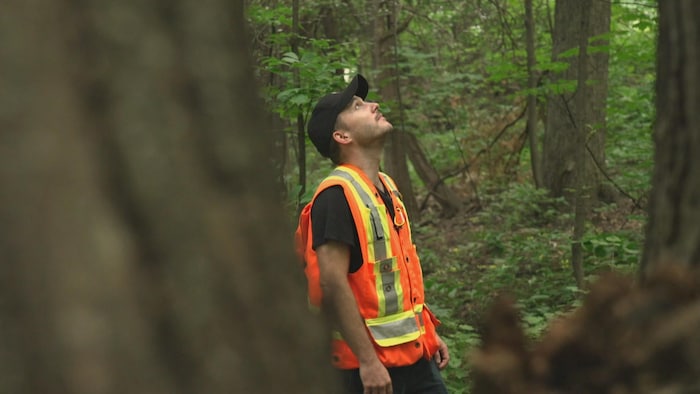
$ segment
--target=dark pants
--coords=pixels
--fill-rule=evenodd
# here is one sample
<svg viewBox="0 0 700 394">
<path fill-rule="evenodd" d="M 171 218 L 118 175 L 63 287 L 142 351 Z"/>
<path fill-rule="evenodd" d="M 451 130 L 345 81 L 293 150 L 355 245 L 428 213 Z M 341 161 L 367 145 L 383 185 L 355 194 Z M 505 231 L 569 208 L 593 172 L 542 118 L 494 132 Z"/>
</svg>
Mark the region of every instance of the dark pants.
<svg viewBox="0 0 700 394">
<path fill-rule="evenodd" d="M 392 380 L 393 394 L 447 394 L 447 391 L 437 366 L 434 361 L 422 358 L 417 362 L 411 366 L 387 368 Z M 342 370 L 341 375 L 346 394 L 361 394 L 364 392 L 358 369 L 351 370 Z"/>
</svg>

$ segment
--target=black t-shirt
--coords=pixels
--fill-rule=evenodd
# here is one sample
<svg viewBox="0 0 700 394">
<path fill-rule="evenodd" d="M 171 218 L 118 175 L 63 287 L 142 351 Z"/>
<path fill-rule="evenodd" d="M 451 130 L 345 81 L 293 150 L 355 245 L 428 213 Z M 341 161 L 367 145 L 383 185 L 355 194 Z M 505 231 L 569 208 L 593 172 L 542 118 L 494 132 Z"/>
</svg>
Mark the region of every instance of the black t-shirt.
<svg viewBox="0 0 700 394">
<path fill-rule="evenodd" d="M 349 246 L 350 250 L 350 260 L 349 273 L 356 272 L 363 264 L 358 232 L 354 222 L 350 208 L 341 186 L 332 186 L 322 191 L 316 198 L 311 211 L 311 217 L 313 237 L 312 246 L 314 250 L 330 240 L 341 242 Z M 382 191 L 378 191 L 393 220 L 394 212 L 393 205 L 389 194 Z"/>
</svg>

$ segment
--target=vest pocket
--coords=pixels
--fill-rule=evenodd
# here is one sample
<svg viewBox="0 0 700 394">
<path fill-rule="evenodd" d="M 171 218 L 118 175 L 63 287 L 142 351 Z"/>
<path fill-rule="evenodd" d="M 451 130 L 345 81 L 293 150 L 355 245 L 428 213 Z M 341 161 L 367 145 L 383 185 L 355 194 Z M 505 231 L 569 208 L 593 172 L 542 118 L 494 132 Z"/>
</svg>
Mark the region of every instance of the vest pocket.
<svg viewBox="0 0 700 394">
<path fill-rule="evenodd" d="M 366 319 L 365 322 L 372 337 L 377 344 L 382 347 L 394 346 L 416 340 L 421 336 L 421 329 L 417 321 L 415 313 L 411 311 L 404 312 L 372 319 Z"/>
</svg>

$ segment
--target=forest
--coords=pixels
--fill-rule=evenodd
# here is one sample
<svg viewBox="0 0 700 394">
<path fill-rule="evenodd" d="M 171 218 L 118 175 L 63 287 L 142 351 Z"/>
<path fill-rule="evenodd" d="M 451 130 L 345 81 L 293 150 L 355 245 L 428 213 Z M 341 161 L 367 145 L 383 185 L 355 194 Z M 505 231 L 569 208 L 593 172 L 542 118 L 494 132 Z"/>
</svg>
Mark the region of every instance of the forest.
<svg viewBox="0 0 700 394">
<path fill-rule="evenodd" d="M 412 223 L 430 306 L 443 322 L 438 331 L 451 350 L 451 363 L 442 373 L 450 393 L 493 394 L 700 393 L 700 277 L 696 268 L 700 259 L 700 79 L 700 2 L 693 0 L 242 0 L 84 0 L 73 2 L 6 0 L 0 20 L 0 393 L 55 394 L 293 393 L 324 394 L 340 392 L 328 358 L 327 323 L 308 310 L 304 276 L 292 242 L 298 213 L 332 166 L 314 151 L 304 131 L 314 102 L 323 94 L 342 88 L 356 72 L 369 78 L 370 94 L 394 125 L 381 168 L 397 181 Z"/>
<path fill-rule="evenodd" d="M 443 321 L 442 332 L 455 356 L 445 375 L 451 393 L 470 393 L 470 354 L 482 337 L 484 313 L 501 293 L 509 293 L 517 302 L 526 336 L 536 340 L 552 320 L 578 307 L 591 284 L 606 271 L 633 275 L 640 270 L 653 166 L 654 90 L 658 20 L 656 1 L 507 0 L 467 1 L 367 1 L 247 1 L 257 76 L 263 87 L 263 98 L 275 115 L 271 121 L 278 140 L 275 159 L 292 217 L 312 195 L 319 180 L 329 171 L 329 163 L 318 155 L 305 136 L 305 125 L 315 101 L 325 92 L 341 88 L 358 71 L 370 77 L 370 99 L 376 99 L 396 128 L 385 151 L 383 169 L 396 178 L 413 220 L 430 302 Z"/>
</svg>

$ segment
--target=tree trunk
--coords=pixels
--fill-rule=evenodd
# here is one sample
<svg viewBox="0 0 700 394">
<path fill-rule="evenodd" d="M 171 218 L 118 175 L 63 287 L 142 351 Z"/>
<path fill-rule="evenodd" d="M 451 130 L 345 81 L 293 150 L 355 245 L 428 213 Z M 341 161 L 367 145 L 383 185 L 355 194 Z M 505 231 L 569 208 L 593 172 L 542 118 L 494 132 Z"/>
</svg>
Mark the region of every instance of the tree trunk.
<svg viewBox="0 0 700 394">
<path fill-rule="evenodd" d="M 585 162 L 587 157 L 586 140 L 586 129 L 577 123 L 575 137 L 575 172 L 576 194 L 574 198 L 574 221 L 572 243 L 572 252 L 571 261 L 573 273 L 578 288 L 583 290 L 584 286 L 583 257 L 583 247 L 582 242 L 585 231 L 587 216 L 590 211 L 591 189 L 586 177 Z M 588 53 L 588 38 L 581 34 L 579 44 L 577 83 L 577 92 L 573 102 L 578 111 L 580 119 L 587 119 L 587 107 L 586 103 L 589 88 L 586 83 L 588 79 L 589 69 L 586 60 Z M 590 9 L 592 0 L 580 0 L 582 5 L 580 23 L 580 31 L 587 31 L 591 18 Z"/>
<path fill-rule="evenodd" d="M 296 163 L 290 163 L 290 153 L 292 149 L 290 145 L 290 137 L 287 130 L 289 121 L 282 119 L 278 113 L 270 111 L 264 115 L 269 117 L 266 121 L 270 128 L 274 131 L 275 139 L 268 156 L 274 158 L 274 165 L 278 182 L 285 183 L 288 171 L 287 167 Z M 273 41 L 269 37 L 280 28 L 271 23 L 267 25 L 259 24 L 256 31 L 248 32 L 251 37 L 250 48 L 254 62 L 259 63 L 265 58 L 281 57 L 282 51 L 289 51 L 287 46 Z M 257 79 L 261 84 L 275 88 L 281 88 L 285 83 L 279 76 L 263 67 L 256 68 Z M 262 2 L 261 5 L 273 9 L 279 7 L 279 2 L 285 0 L 243 0 L 244 8 L 256 3 Z M 281 190 L 283 201 L 294 201 L 288 195 L 288 191 L 286 187 Z"/>
<path fill-rule="evenodd" d="M 575 190 L 575 145 L 577 128 L 585 130 L 587 155 L 584 171 L 586 184 L 593 191 L 591 203 L 596 204 L 598 191 L 602 189 L 603 178 L 600 169 L 604 170 L 605 162 L 604 150 L 606 130 L 605 126 L 608 73 L 608 55 L 606 51 L 591 51 L 588 57 L 590 74 L 586 100 L 585 118 L 581 118 L 582 108 L 576 108 L 573 104 L 577 92 L 557 94 L 550 97 L 548 102 L 543 150 L 543 184 L 555 197 L 564 196 L 570 202 L 574 201 L 572 191 Z M 563 52 L 578 47 L 581 37 L 588 38 L 609 32 L 611 3 L 606 1 L 594 1 L 591 6 L 591 20 L 589 31 L 581 31 L 581 18 L 583 14 L 583 3 L 578 0 L 557 0 L 555 12 L 555 25 L 553 37 L 553 60 L 569 62 L 569 66 L 566 71 L 553 75 L 554 83 L 561 80 L 578 81 L 578 56 L 560 57 Z M 595 41 L 591 45 L 602 45 L 603 41 Z"/>
<path fill-rule="evenodd" d="M 697 26 L 697 21 L 700 16 L 700 3 L 693 0 L 681 0 L 673 2 L 659 1 L 659 37 L 657 58 L 656 107 L 657 116 L 654 137 L 656 147 L 655 164 L 649 208 L 649 218 L 644 251 L 641 262 L 641 272 L 644 277 L 658 267 L 667 263 L 677 263 L 697 267 L 700 263 L 700 194 L 700 90 L 700 31 Z"/>
<path fill-rule="evenodd" d="M 530 90 L 527 101 L 527 129 L 530 152 L 531 165 L 533 181 L 536 188 L 540 188 L 542 184 L 541 159 L 537 135 L 537 94 L 534 92 L 537 87 L 537 76 L 535 70 L 536 63 L 535 48 L 535 23 L 532 8 L 532 0 L 525 0 L 525 15 L 526 37 L 528 80 L 528 87 Z"/>
<path fill-rule="evenodd" d="M 264 125 L 250 67 L 241 2 L 168 0 L 59 2 L 44 0 L 11 0 L 3 3 L 3 21 L 0 28 L 0 227 L 0 393 L 322 393 L 335 392 L 321 323 L 307 314 L 301 270 L 291 253 L 291 239 L 267 154 L 274 137 Z"/>
<path fill-rule="evenodd" d="M 461 202 L 455 193 L 446 185 L 437 172 L 428 160 L 421 147 L 416 136 L 410 133 L 405 133 L 406 148 L 408 156 L 420 178 L 424 182 L 429 194 L 433 196 L 440 205 L 442 209 L 442 216 L 448 218 L 453 216 L 461 209 Z"/>
<path fill-rule="evenodd" d="M 404 28 L 408 24 L 405 20 L 402 28 L 398 27 L 398 0 L 387 2 L 376 0 L 371 0 L 369 9 L 380 10 L 376 14 L 373 26 L 373 39 L 372 68 L 380 71 L 377 78 L 379 94 L 383 101 L 389 103 L 394 103 L 397 110 L 393 113 L 392 122 L 394 129 L 387 140 L 384 157 L 384 170 L 393 177 L 402 193 L 404 203 L 409 214 L 415 219 L 419 218 L 420 211 L 410 177 L 407 159 L 411 160 L 418 174 L 425 183 L 429 192 L 437 198 L 443 209 L 443 215 L 451 216 L 459 210 L 460 204 L 458 199 L 448 187 L 438 181 L 437 173 L 426 159 L 414 136 L 403 129 L 401 109 L 402 105 L 400 86 L 401 82 L 397 56 L 398 34 L 400 29 Z"/>
<path fill-rule="evenodd" d="M 380 70 L 375 84 L 378 88 L 379 95 L 384 103 L 397 103 L 396 108 L 400 100 L 400 83 L 398 70 L 395 66 L 396 33 L 396 24 L 398 16 L 394 0 L 387 2 L 380 0 L 370 0 L 371 10 L 377 10 L 374 20 L 373 35 L 373 70 Z M 394 126 L 394 130 L 387 139 L 384 156 L 384 169 L 395 181 L 402 194 L 403 201 L 410 216 L 416 220 L 419 216 L 418 206 L 410 178 L 405 147 L 405 136 L 400 124 L 399 111 L 396 110 L 391 121 Z"/>
</svg>

